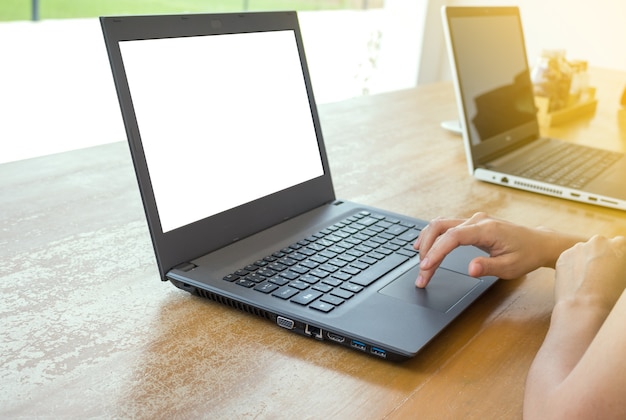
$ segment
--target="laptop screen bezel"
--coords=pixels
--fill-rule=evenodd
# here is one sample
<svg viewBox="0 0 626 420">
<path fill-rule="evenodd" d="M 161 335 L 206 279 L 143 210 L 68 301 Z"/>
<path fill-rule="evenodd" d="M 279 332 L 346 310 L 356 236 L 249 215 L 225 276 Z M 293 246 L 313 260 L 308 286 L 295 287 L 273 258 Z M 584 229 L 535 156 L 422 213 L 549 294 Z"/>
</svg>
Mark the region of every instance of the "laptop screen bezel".
<svg viewBox="0 0 626 420">
<path fill-rule="evenodd" d="M 460 118 L 464 130 L 463 134 L 467 149 L 471 156 L 471 164 L 470 171 L 485 164 L 491 160 L 534 141 L 540 137 L 539 123 L 536 117 L 531 121 L 481 141 L 474 139 L 470 130 L 471 118 L 467 110 L 466 102 L 474 99 L 465 95 L 460 75 L 462 71 L 456 59 L 457 46 L 455 42 L 456 38 L 454 31 L 454 19 L 460 19 L 482 17 L 499 17 L 506 16 L 515 18 L 520 32 L 521 43 L 520 47 L 523 53 L 523 57 L 528 76 L 528 82 L 530 87 L 530 72 L 519 8 L 514 6 L 500 7 L 483 7 L 479 6 L 463 7 L 443 6 L 443 13 L 444 24 L 446 28 L 445 33 L 448 46 L 450 62 L 456 93 Z"/>
<path fill-rule="evenodd" d="M 296 12 L 258 12 L 239 14 L 196 14 L 188 15 L 104 17 L 100 18 L 132 158 L 161 278 L 167 280 L 166 275 L 172 268 L 230 244 L 315 208 L 335 200 L 334 191 L 320 124 L 307 65 Z M 234 208 L 164 233 L 162 228 L 149 171 L 136 118 L 119 44 L 123 41 L 273 31 L 279 30 L 293 31 L 296 41 L 324 173 L 318 177 Z"/>
</svg>

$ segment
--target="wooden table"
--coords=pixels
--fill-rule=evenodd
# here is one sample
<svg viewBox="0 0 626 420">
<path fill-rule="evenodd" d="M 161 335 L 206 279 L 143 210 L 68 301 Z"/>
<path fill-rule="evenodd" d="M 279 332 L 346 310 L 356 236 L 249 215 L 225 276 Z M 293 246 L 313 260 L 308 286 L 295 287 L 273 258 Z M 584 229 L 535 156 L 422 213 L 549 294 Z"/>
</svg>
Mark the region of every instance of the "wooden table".
<svg viewBox="0 0 626 420">
<path fill-rule="evenodd" d="M 0 165 L 0 417 L 123 418 L 520 418 L 525 375 L 546 331 L 552 304 L 553 271 L 543 268 L 519 280 L 499 282 L 413 360 L 396 365 L 335 346 L 291 334 L 262 319 L 190 295 L 159 279 L 126 143 L 117 143 Z M 440 129 L 439 122 L 457 116 L 452 86 L 443 83 L 321 106 L 320 110 L 337 196 L 428 219 L 441 215 L 469 215 L 480 210 L 526 225 L 543 225 L 562 230 L 575 230 L 583 234 L 626 235 L 626 213 L 481 183 L 468 176 L 461 138 Z M 591 76 L 601 98 L 595 116 L 546 131 L 579 142 L 626 151 L 626 118 L 617 101 L 626 80 L 623 73 L 599 72 Z"/>
</svg>

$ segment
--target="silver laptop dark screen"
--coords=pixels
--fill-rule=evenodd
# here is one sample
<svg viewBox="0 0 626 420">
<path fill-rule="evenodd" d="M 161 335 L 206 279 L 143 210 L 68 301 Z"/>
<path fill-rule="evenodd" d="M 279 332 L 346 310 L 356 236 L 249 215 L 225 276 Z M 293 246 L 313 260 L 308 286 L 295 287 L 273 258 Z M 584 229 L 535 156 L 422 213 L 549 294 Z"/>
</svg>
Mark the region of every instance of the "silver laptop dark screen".
<svg viewBox="0 0 626 420">
<path fill-rule="evenodd" d="M 448 17 L 449 34 L 465 117 L 475 158 L 493 154 L 518 142 L 539 137 L 533 93 L 520 18 L 516 8 L 459 8 L 449 11 Z"/>
</svg>

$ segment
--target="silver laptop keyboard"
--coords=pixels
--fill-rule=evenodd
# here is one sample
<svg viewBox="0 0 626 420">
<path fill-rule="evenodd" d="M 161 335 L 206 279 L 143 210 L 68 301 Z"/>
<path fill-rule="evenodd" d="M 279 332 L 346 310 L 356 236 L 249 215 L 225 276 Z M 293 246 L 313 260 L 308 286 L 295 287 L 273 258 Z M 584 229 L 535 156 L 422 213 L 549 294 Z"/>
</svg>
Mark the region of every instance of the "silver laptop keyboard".
<svg viewBox="0 0 626 420">
<path fill-rule="evenodd" d="M 246 266 L 224 277 L 225 281 L 233 282 L 244 287 L 323 312 L 328 312 L 347 301 L 390 271 L 417 255 L 412 246 L 418 235 L 421 227 L 405 221 L 363 211 L 328 227 L 306 238 Z"/>
<path fill-rule="evenodd" d="M 622 156 L 620 153 L 598 149 L 576 144 L 554 142 L 551 149 L 533 162 L 530 167 L 521 168 L 512 173 L 516 175 L 549 183 L 577 189 L 581 188 L 616 161 Z"/>
</svg>

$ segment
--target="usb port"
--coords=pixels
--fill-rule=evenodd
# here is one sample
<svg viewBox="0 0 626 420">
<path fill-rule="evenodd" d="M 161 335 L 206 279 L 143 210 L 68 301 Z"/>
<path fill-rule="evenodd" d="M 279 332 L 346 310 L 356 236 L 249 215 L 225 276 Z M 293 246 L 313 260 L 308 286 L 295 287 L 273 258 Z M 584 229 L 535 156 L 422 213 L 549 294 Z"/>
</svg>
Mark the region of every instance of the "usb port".
<svg viewBox="0 0 626 420">
<path fill-rule="evenodd" d="M 382 358 L 386 358 L 386 351 L 382 349 L 376 347 L 372 347 L 370 351 L 372 354 Z"/>
<path fill-rule="evenodd" d="M 359 341 L 353 340 L 352 339 L 351 344 L 352 347 L 362 351 L 366 351 L 366 344 L 363 343 Z"/>
</svg>

